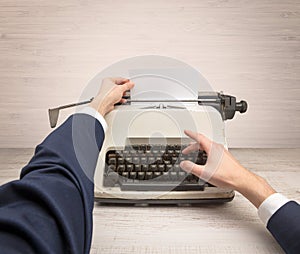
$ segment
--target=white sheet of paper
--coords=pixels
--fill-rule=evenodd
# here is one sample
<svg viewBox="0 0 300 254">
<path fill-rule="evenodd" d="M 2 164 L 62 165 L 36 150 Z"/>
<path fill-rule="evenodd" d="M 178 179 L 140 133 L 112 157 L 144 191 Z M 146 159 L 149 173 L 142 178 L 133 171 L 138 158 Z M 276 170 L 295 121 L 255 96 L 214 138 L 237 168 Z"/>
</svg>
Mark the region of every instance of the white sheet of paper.
<svg viewBox="0 0 300 254">
<path fill-rule="evenodd" d="M 135 83 L 135 87 L 131 90 L 131 99 L 136 100 L 149 100 L 153 99 L 158 100 L 194 100 L 198 98 L 198 94 L 200 87 L 200 83 L 204 84 L 208 83 L 194 70 L 186 68 L 171 68 L 165 69 L 159 68 L 161 69 L 139 69 L 129 70 L 130 79 Z"/>
</svg>

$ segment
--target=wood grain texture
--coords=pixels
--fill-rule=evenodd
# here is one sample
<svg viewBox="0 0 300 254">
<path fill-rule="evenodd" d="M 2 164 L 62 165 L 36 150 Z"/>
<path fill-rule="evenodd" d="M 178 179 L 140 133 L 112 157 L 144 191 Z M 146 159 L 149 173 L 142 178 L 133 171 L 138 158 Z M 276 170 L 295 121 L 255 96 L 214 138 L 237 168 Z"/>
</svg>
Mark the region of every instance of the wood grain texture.
<svg viewBox="0 0 300 254">
<path fill-rule="evenodd" d="M 300 142 L 300 2 L 296 0 L 207 0 L 203 1 L 193 0 L 142 1 L 138 0 L 117 1 L 75 0 L 25 0 L 21 1 L 0 0 L 0 140 L 0 147 L 33 147 L 50 131 L 47 113 L 47 108 L 76 101 L 89 80 L 103 68 L 123 58 L 147 54 L 157 54 L 178 58 L 196 67 L 210 82 L 214 88 L 247 100 L 249 104 L 249 112 L 227 123 L 229 147 L 299 147 Z M 67 111 L 60 119 L 64 120 L 71 111 Z"/>
<path fill-rule="evenodd" d="M 204 205 L 196 207 L 156 206 L 150 207 L 100 206 L 95 203 L 94 214 L 94 227 L 91 254 L 116 253 L 129 254 L 133 253 L 142 254 L 167 254 L 226 253 L 244 253 L 248 254 L 259 253 L 284 253 L 259 220 L 256 210 L 247 200 L 237 193 L 233 201 L 223 205 Z M 238 160 L 248 168 L 266 178 L 277 191 L 282 193 L 291 199 L 300 200 L 300 160 L 299 155 L 300 149 L 232 149 L 231 151 Z M 0 184 L 17 178 L 21 167 L 27 163 L 33 153 L 33 149 L 0 149 Z"/>
</svg>

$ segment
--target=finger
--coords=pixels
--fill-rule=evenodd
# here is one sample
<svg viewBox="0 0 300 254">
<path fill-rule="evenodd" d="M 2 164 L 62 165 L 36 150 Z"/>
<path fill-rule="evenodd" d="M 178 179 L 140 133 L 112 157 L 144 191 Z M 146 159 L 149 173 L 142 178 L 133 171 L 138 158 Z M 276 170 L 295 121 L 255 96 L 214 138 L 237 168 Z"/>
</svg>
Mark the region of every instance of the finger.
<svg viewBox="0 0 300 254">
<path fill-rule="evenodd" d="M 113 77 L 111 78 L 110 78 L 115 84 L 120 85 L 124 84 L 125 83 L 131 81 L 129 79 L 120 77 Z"/>
<path fill-rule="evenodd" d="M 211 149 L 212 141 L 205 136 L 199 133 L 194 132 L 189 130 L 184 130 L 185 134 L 191 138 L 199 143 L 204 150 L 205 152 L 209 153 L 210 149 Z"/>
<path fill-rule="evenodd" d="M 185 171 L 189 173 L 191 173 L 199 177 L 203 174 L 204 168 L 205 167 L 196 164 L 190 161 L 186 160 L 180 163 L 180 167 Z"/>
<path fill-rule="evenodd" d="M 200 144 L 198 143 L 193 143 L 191 144 L 182 151 L 183 154 L 188 154 L 192 152 L 197 151 L 200 149 Z"/>
<path fill-rule="evenodd" d="M 120 101 L 121 104 L 125 104 L 127 101 L 127 99 L 122 98 Z"/>
<path fill-rule="evenodd" d="M 129 81 L 130 82 L 127 82 L 119 86 L 122 92 L 123 93 L 127 91 L 127 90 L 131 90 L 134 86 L 135 84 L 133 82 Z"/>
</svg>

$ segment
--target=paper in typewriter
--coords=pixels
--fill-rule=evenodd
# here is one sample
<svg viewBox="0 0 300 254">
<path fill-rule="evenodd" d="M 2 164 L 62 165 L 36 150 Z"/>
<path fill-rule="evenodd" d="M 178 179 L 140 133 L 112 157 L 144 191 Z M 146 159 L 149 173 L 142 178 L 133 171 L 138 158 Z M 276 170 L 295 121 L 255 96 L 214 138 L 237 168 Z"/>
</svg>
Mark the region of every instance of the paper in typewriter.
<svg viewBox="0 0 300 254">
<path fill-rule="evenodd" d="M 135 83 L 135 87 L 131 90 L 131 99 L 136 100 L 179 100 L 177 101 L 186 100 L 194 100 L 198 99 L 198 91 L 211 91 L 211 88 L 206 80 L 201 76 L 199 72 L 191 68 L 158 68 L 156 69 L 135 69 L 129 70 L 130 79 Z"/>
</svg>

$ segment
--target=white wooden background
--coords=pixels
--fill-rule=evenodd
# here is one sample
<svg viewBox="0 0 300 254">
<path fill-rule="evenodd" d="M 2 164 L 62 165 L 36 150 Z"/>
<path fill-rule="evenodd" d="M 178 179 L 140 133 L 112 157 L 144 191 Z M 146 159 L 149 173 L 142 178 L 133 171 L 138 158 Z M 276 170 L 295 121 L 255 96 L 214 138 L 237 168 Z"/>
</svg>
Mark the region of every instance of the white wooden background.
<svg viewBox="0 0 300 254">
<path fill-rule="evenodd" d="M 0 147 L 34 147 L 50 131 L 47 113 L 49 107 L 76 101 L 90 78 L 106 66 L 123 58 L 147 54 L 160 54 L 177 58 L 194 66 L 210 81 L 214 88 L 247 100 L 249 104 L 249 111 L 246 115 L 238 116 L 228 124 L 228 138 L 230 147 L 299 147 L 300 135 L 300 1 L 296 0 L 172 0 L 113 0 L 0 0 Z"/>
</svg>

